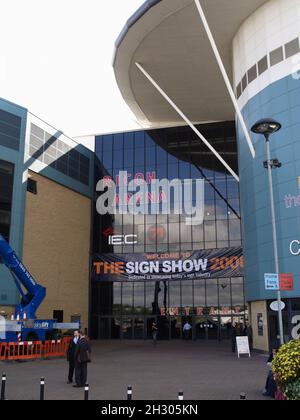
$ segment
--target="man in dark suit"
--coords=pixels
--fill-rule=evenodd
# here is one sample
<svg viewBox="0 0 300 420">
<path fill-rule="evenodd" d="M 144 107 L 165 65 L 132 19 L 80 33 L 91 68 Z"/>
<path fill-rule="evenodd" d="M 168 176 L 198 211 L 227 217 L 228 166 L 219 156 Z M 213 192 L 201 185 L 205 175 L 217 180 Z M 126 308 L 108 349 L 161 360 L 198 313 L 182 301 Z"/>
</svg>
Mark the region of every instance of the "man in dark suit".
<svg viewBox="0 0 300 420">
<path fill-rule="evenodd" d="M 68 380 L 68 384 L 72 384 L 73 383 L 73 379 L 75 367 L 75 352 L 76 346 L 79 340 L 79 331 L 74 331 L 74 335 L 73 338 L 70 342 L 67 352 L 67 360 L 69 363 L 69 369 Z"/>
<path fill-rule="evenodd" d="M 91 350 L 89 341 L 85 335 L 80 331 L 80 338 L 75 349 L 75 375 L 76 385 L 73 387 L 80 388 L 84 387 L 87 382 L 87 365 L 90 361 L 90 356 Z"/>
</svg>

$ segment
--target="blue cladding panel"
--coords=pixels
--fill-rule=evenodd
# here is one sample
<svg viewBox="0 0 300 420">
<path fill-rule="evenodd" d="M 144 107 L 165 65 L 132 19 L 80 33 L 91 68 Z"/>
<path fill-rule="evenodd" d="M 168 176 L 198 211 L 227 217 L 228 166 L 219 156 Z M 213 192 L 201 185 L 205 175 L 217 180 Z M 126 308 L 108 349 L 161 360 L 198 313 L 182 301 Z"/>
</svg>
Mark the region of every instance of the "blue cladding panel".
<svg viewBox="0 0 300 420">
<path fill-rule="evenodd" d="M 25 205 L 26 185 L 23 181 L 24 147 L 25 147 L 25 136 L 27 120 L 27 110 L 4 100 L 0 100 L 0 120 L 2 115 L 6 117 L 9 112 L 10 124 L 15 126 L 15 131 L 11 131 L 11 127 L 9 127 L 9 135 L 14 134 L 15 138 L 9 144 L 5 143 L 0 140 L 0 158 L 5 161 L 12 163 L 14 166 L 14 179 L 12 205 L 10 235 L 10 243 L 18 255 L 22 257 L 23 232 L 24 224 L 24 211 Z M 0 266 L 0 305 L 14 305 L 18 303 L 19 297 L 13 280 L 9 272 L 4 266 Z"/>
<path fill-rule="evenodd" d="M 278 120 L 282 125 L 282 130 L 271 137 L 271 157 L 279 159 L 283 164 L 282 168 L 273 171 L 273 178 L 280 263 L 280 273 L 293 273 L 295 278 L 295 290 L 291 292 L 284 292 L 282 297 L 300 297 L 300 256 L 293 256 L 290 252 L 290 242 L 295 239 L 300 241 L 300 190 L 298 182 L 300 175 L 300 80 L 296 80 L 289 76 L 271 85 L 252 98 L 244 108 L 243 113 L 247 126 L 251 127 L 258 120 L 265 117 L 270 117 Z M 250 300 L 271 299 L 275 297 L 274 292 L 265 292 L 264 287 L 264 273 L 275 271 L 272 235 L 270 203 L 267 175 L 262 163 L 266 158 L 265 142 L 261 136 L 253 134 L 256 152 L 256 159 L 252 159 L 240 126 L 238 126 L 240 178 L 241 178 L 241 198 L 243 217 L 245 262 L 246 262 L 246 298 Z M 295 201 L 299 195 L 299 202 Z"/>
</svg>

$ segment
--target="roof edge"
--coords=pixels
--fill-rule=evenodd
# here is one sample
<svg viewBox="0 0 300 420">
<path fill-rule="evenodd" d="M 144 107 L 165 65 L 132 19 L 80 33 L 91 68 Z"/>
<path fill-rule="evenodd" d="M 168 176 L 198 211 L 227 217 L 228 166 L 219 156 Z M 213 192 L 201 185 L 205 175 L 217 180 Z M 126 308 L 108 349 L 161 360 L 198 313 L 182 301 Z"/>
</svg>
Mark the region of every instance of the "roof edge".
<svg viewBox="0 0 300 420">
<path fill-rule="evenodd" d="M 124 39 L 132 26 L 145 14 L 153 7 L 162 1 L 163 0 L 146 0 L 139 8 L 127 21 L 115 42 L 115 46 L 113 54 L 113 58 L 112 63 L 113 67 L 115 66 L 117 51 L 121 44 Z"/>
</svg>

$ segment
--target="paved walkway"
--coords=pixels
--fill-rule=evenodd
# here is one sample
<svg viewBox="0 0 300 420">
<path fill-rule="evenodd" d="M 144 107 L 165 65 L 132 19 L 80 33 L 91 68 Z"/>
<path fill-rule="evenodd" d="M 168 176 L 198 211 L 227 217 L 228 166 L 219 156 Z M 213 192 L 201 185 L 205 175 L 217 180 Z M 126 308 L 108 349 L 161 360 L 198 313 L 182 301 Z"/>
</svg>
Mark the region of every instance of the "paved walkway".
<svg viewBox="0 0 300 420">
<path fill-rule="evenodd" d="M 93 343 L 93 360 L 89 367 L 90 398 L 96 400 L 126 400 L 127 385 L 133 385 L 133 399 L 158 400 L 168 400 L 177 399 L 178 391 L 184 389 L 184 400 L 238 400 L 241 392 L 245 392 L 248 399 L 255 400 L 264 399 L 261 394 L 267 373 L 266 356 L 255 354 L 251 359 L 244 357 L 239 360 L 231 352 L 230 343 L 204 342 L 199 341 L 193 342 L 174 341 L 170 342 L 158 342 L 156 347 L 149 341 L 111 341 Z M 65 360 L 57 359 L 18 363 L 0 363 L 0 372 L 6 372 L 7 376 L 6 397 L 10 400 L 34 400 L 39 398 L 39 380 L 43 375 L 46 379 L 46 399 L 63 400 L 70 400 L 83 399 L 83 389 L 75 389 L 66 384 L 68 366 Z"/>
</svg>

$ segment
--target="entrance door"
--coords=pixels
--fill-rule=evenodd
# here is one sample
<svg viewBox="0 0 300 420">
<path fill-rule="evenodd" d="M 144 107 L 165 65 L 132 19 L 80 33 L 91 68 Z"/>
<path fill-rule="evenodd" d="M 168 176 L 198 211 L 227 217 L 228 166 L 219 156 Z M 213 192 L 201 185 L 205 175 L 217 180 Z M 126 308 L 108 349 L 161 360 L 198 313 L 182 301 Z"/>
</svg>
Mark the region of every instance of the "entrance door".
<svg viewBox="0 0 300 420">
<path fill-rule="evenodd" d="M 127 317 L 122 319 L 122 339 L 132 339 L 133 337 L 133 318 L 129 317 L 127 319 Z"/>
<path fill-rule="evenodd" d="M 174 316 L 170 317 L 170 325 L 171 339 L 180 339 L 182 336 L 182 320 L 181 316 Z"/>
<path fill-rule="evenodd" d="M 144 327 L 144 318 L 135 317 L 134 319 L 134 323 L 133 338 L 137 340 L 140 339 L 144 339 L 144 332 L 145 334 Z"/>
<path fill-rule="evenodd" d="M 223 316 L 224 317 L 220 317 L 220 328 L 219 332 L 220 336 L 219 339 L 222 340 L 230 340 L 232 335 L 232 324 L 231 317 L 227 317 Z"/>
<path fill-rule="evenodd" d="M 218 340 L 219 338 L 219 321 L 218 317 L 208 317 L 203 316 L 199 317 L 195 317 L 194 319 L 194 323 L 193 327 L 194 331 L 194 335 L 196 339 L 214 340 Z"/>
</svg>

